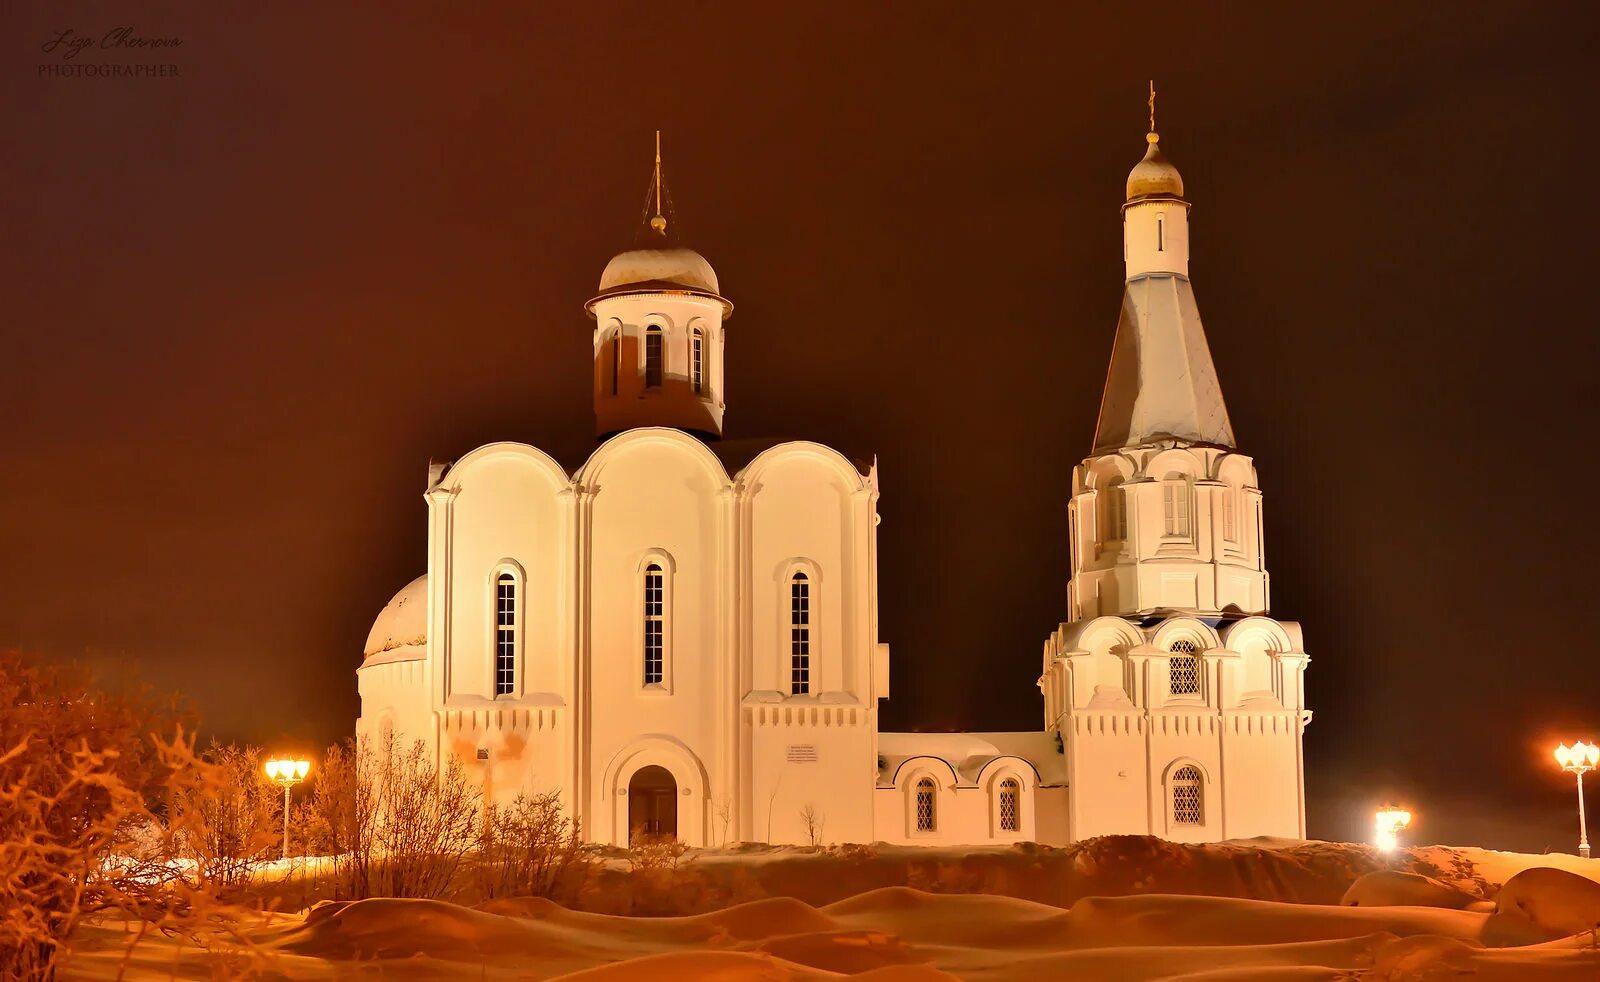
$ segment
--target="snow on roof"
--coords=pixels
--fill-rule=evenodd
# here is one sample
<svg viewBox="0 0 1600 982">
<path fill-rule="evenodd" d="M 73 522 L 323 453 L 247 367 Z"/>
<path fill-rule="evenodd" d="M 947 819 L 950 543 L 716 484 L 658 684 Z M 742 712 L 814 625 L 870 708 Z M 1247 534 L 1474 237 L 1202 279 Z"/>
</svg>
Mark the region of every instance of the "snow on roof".
<svg viewBox="0 0 1600 982">
<path fill-rule="evenodd" d="M 424 574 L 403 587 L 380 612 L 373 625 L 364 648 L 363 666 L 422 659 L 426 654 L 428 576 Z"/>
<path fill-rule="evenodd" d="M 1043 731 L 1021 732 L 953 733 L 903 733 L 881 732 L 879 736 L 879 755 L 883 763 L 879 770 L 878 783 L 879 787 L 891 787 L 901 764 L 915 757 L 933 757 L 947 762 L 957 773 L 962 786 L 975 786 L 980 772 L 992 761 L 1001 757 L 1017 757 L 1031 764 L 1037 772 L 1040 784 L 1046 786 L 1064 786 L 1068 783 L 1065 758 L 1059 749 L 1055 734 Z"/>
</svg>

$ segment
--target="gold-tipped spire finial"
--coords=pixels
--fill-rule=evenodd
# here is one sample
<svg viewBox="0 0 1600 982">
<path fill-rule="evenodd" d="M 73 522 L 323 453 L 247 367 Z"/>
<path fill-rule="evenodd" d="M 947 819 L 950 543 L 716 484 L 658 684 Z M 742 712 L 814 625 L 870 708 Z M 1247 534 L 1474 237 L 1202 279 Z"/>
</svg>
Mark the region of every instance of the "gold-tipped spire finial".
<svg viewBox="0 0 1600 982">
<path fill-rule="evenodd" d="M 1147 141 L 1152 144 L 1157 143 L 1159 138 L 1156 128 L 1156 91 L 1152 78 L 1149 82 L 1149 95 L 1148 99 L 1149 115 L 1149 131 L 1147 135 Z"/>
<path fill-rule="evenodd" d="M 667 228 L 667 223 L 662 210 L 661 138 L 660 130 L 656 130 L 655 137 L 655 150 L 653 182 L 655 213 L 649 221 L 650 228 L 658 234 L 664 235 Z"/>
</svg>

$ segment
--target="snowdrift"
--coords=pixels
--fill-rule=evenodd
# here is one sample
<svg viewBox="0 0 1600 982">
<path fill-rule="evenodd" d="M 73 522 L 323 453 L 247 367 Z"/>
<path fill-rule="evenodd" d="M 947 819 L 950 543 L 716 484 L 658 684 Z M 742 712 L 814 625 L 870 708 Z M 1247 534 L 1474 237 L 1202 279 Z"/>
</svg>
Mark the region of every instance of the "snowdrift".
<svg viewBox="0 0 1600 982">
<path fill-rule="evenodd" d="M 1321 844 L 1232 844 L 1191 847 L 1125 837 L 1058 851 L 1093 861 L 1068 871 L 1044 850 L 928 850 L 812 853 L 761 849 L 702 857 L 697 866 L 742 869 L 745 887 L 839 893 L 890 868 L 921 869 L 940 890 L 981 881 L 1064 897 L 1095 884 L 1107 890 L 1054 904 L 1027 897 L 877 886 L 823 904 L 792 896 L 770 896 L 706 912 L 660 918 L 570 910 L 537 898 L 500 899 L 469 907 L 435 901 L 382 899 L 323 904 L 304 915 L 264 915 L 245 925 L 239 946 L 206 950 L 151 939 L 126 951 L 112 923 L 81 940 L 63 978 L 136 980 L 228 978 L 232 970 L 256 965 L 275 978 L 508 979 L 812 980 L 850 977 L 884 982 L 938 979 L 1041 980 L 1424 978 L 1469 972 L 1475 980 L 1600 979 L 1600 959 L 1587 906 L 1600 885 L 1577 875 L 1538 870 L 1513 883 L 1514 912 L 1410 904 L 1341 906 L 1337 903 L 1368 861 L 1362 847 Z M 1461 850 L 1448 857 L 1401 857 L 1400 863 L 1429 866 L 1439 883 L 1424 890 L 1402 877 L 1399 900 L 1436 896 L 1457 905 L 1464 883 L 1497 888 Z M 1497 855 L 1495 875 L 1509 877 L 1544 858 Z M 1139 892 L 1146 884 L 1186 883 L 1189 892 Z M 1269 900 L 1235 895 L 1247 888 L 1278 894 Z M 1293 902 L 1284 895 L 1314 896 L 1317 902 Z"/>
</svg>

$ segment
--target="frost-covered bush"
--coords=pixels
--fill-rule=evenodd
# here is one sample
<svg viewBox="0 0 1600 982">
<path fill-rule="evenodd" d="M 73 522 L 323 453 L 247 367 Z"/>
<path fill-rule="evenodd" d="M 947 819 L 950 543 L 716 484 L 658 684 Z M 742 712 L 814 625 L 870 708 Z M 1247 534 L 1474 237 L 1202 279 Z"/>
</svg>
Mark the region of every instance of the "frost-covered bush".
<svg viewBox="0 0 1600 982">
<path fill-rule="evenodd" d="M 226 914 L 204 881 L 177 859 L 176 840 L 184 835 L 204 835 L 203 824 L 172 813 L 171 803 L 216 781 L 215 770 L 197 756 L 175 713 L 143 692 L 107 693 L 91 687 L 89 673 L 70 667 L 38 664 L 14 652 L 0 654 L 0 979 L 51 979 L 74 930 L 84 918 L 103 911 L 120 911 L 166 930 L 196 931 Z"/>
</svg>

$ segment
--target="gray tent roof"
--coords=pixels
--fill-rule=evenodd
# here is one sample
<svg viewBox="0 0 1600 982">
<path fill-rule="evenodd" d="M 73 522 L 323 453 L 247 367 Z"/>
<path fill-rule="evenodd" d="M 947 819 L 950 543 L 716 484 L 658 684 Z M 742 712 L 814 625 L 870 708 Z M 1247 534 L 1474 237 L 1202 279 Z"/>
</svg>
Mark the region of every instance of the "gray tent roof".
<svg viewBox="0 0 1600 982">
<path fill-rule="evenodd" d="M 1150 274 L 1127 282 L 1092 452 L 1099 454 L 1167 439 L 1233 448 L 1234 437 L 1189 279 L 1173 274 Z"/>
</svg>

